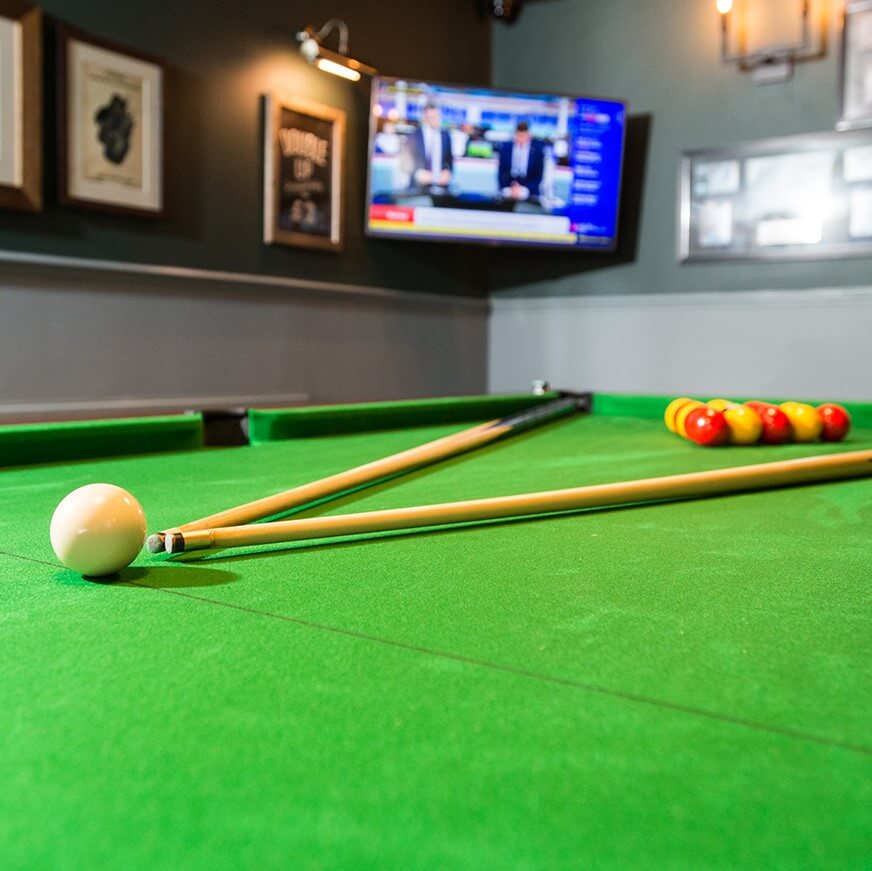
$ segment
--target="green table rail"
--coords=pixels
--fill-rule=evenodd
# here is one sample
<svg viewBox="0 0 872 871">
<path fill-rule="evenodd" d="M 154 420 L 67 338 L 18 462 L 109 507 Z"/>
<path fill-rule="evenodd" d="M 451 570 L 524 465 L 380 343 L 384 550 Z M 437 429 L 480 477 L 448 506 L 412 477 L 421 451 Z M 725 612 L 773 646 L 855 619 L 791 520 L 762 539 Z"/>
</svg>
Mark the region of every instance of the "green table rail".
<svg viewBox="0 0 872 871">
<path fill-rule="evenodd" d="M 504 416 L 556 398 L 557 393 L 550 392 L 539 395 L 525 394 L 442 398 L 306 407 L 286 409 L 253 409 L 249 411 L 249 437 L 252 444 L 288 439 L 443 424 L 473 423 Z"/>
<path fill-rule="evenodd" d="M 133 418 L 44 423 L 15 424 L 0 427 L 0 467 L 72 461 L 102 457 L 190 450 L 201 447 L 203 443 L 203 422 L 201 414 L 191 414 Z"/>
</svg>

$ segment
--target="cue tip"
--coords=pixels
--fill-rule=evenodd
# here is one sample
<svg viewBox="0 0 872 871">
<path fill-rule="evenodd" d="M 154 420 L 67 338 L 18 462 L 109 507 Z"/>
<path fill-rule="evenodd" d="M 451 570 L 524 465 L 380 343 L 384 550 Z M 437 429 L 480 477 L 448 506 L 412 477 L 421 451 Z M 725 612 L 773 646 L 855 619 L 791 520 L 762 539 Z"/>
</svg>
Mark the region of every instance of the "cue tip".
<svg viewBox="0 0 872 871">
<path fill-rule="evenodd" d="M 146 546 L 149 552 L 155 554 L 164 552 L 165 548 L 165 537 L 163 533 L 156 533 L 149 536 L 146 541 Z"/>
</svg>

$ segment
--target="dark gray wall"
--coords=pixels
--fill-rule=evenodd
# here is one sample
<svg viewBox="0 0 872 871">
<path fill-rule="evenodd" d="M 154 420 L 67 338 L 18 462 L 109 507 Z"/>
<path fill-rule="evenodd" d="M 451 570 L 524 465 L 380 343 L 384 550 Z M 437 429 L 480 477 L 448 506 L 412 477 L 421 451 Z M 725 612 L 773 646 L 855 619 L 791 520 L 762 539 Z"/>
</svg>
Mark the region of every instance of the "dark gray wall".
<svg viewBox="0 0 872 871">
<path fill-rule="evenodd" d="M 622 243 L 618 255 L 604 258 L 566 253 L 533 256 L 506 251 L 493 259 L 492 288 L 514 294 L 627 294 L 770 288 L 850 287 L 869 283 L 870 261 L 866 258 L 797 263 L 679 265 L 676 260 L 676 186 L 678 159 L 682 150 L 834 128 L 838 107 L 839 53 L 837 3 L 814 4 L 829 11 L 827 58 L 798 65 L 792 82 L 762 86 L 719 60 L 719 26 L 713 0 L 550 0 L 525 4 L 518 22 L 512 27 L 494 26 L 493 59 L 494 85 L 625 98 L 634 117 Z"/>
<path fill-rule="evenodd" d="M 143 4 L 110 0 L 42 0 L 48 17 L 164 58 L 167 63 L 167 219 L 147 221 L 61 208 L 54 204 L 52 131 L 46 136 L 48 206 L 42 216 L 0 213 L 0 420 L 140 411 L 157 408 L 366 400 L 480 392 L 485 389 L 488 307 L 484 295 L 487 251 L 403 242 L 369 241 L 362 236 L 369 83 L 353 85 L 315 70 L 300 59 L 292 42 L 293 27 L 339 15 L 351 26 L 351 52 L 389 74 L 486 82 L 489 77 L 489 25 L 478 20 L 471 0 L 443 0 L 438 4 L 342 0 L 326 5 L 287 0 L 149 0 Z M 301 95 L 348 111 L 347 249 L 340 255 L 262 245 L 262 170 L 261 95 L 268 91 Z M 200 272 L 107 267 L 108 261 L 194 268 Z M 48 80 L 46 117 L 50 127 L 54 116 L 52 79 Z"/>
<path fill-rule="evenodd" d="M 353 401 L 484 392 L 488 311 L 484 300 L 405 292 L 333 288 L 303 289 L 257 277 L 158 275 L 56 264 L 50 267 L 5 265 L 0 293 L 0 421 L 137 413 L 167 409 Z"/>
<path fill-rule="evenodd" d="M 409 3 L 404 0 L 337 0 L 331 4 L 305 3 L 298 0 L 251 0 L 217 3 L 212 0 L 149 0 L 143 4 L 110 0 L 40 0 L 47 17 L 164 58 L 169 66 L 167 85 L 166 219 L 154 222 L 59 208 L 53 204 L 54 152 L 50 131 L 47 137 L 48 207 L 42 216 L 0 213 L 0 249 L 311 278 L 441 293 L 480 295 L 485 291 L 486 251 L 465 248 L 446 253 L 444 246 L 365 240 L 362 235 L 369 84 L 353 85 L 315 70 L 300 59 L 292 42 L 293 27 L 341 16 L 351 28 L 351 52 L 389 74 L 486 83 L 489 77 L 489 25 L 478 18 L 472 0 L 442 0 L 438 3 Z M 347 248 L 341 256 L 262 245 L 261 93 L 271 90 L 302 96 L 345 109 L 348 113 Z M 48 81 L 48 121 L 54 117 L 52 81 Z"/>
</svg>

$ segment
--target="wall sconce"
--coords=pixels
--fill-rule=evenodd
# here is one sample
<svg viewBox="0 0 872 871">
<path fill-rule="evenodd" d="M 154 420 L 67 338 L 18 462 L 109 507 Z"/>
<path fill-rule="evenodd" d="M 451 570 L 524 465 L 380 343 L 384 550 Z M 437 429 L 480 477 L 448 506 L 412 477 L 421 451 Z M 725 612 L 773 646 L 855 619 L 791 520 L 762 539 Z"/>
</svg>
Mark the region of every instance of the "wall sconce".
<svg viewBox="0 0 872 871">
<path fill-rule="evenodd" d="M 323 27 L 318 30 L 311 26 L 307 26 L 296 34 L 295 38 L 298 44 L 300 52 L 307 61 L 324 71 L 355 82 L 359 81 L 362 75 L 374 76 L 377 70 L 373 67 L 347 56 L 349 31 L 345 22 L 339 19 L 331 19 Z M 334 29 L 339 30 L 339 43 L 338 52 L 323 48 L 322 41 Z"/>
<path fill-rule="evenodd" d="M 740 71 L 752 73 L 752 77 L 759 83 L 771 83 L 787 81 L 792 77 L 794 64 L 799 61 L 823 57 L 824 51 L 823 41 L 816 49 L 812 44 L 809 0 L 798 0 L 801 30 L 800 41 L 792 44 L 768 46 L 753 52 L 747 52 L 747 29 L 743 7 L 741 21 L 733 21 L 737 16 L 733 0 L 716 0 L 716 6 L 721 22 L 721 60 L 725 63 L 735 63 Z M 736 48 L 731 51 L 731 43 L 734 39 Z M 744 0 L 738 1 L 744 8 Z M 739 31 L 733 36 L 733 30 Z"/>
</svg>

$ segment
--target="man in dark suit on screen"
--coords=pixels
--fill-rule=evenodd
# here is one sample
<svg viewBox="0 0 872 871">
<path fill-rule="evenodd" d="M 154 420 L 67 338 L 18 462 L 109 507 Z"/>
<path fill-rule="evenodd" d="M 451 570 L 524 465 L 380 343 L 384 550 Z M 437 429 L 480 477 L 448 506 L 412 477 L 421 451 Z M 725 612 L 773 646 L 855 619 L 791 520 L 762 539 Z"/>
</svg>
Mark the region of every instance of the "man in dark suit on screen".
<svg viewBox="0 0 872 871">
<path fill-rule="evenodd" d="M 503 196 L 518 200 L 525 200 L 538 197 L 544 173 L 544 144 L 532 138 L 527 121 L 518 121 L 512 141 L 503 145 L 500 150 L 498 175 L 500 188 Z"/>
<path fill-rule="evenodd" d="M 441 113 L 439 107 L 433 104 L 429 104 L 424 108 L 421 125 L 408 139 L 408 149 L 411 160 L 411 184 L 412 188 L 446 187 L 450 184 L 453 172 L 453 160 L 449 133 L 441 128 Z"/>
</svg>

